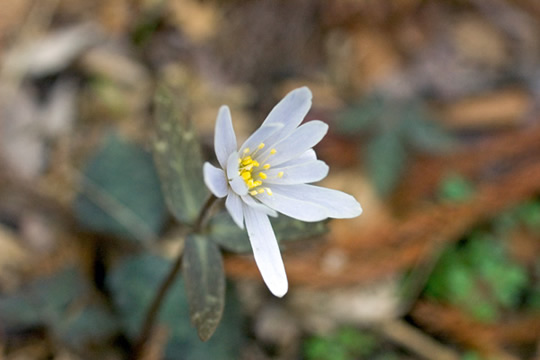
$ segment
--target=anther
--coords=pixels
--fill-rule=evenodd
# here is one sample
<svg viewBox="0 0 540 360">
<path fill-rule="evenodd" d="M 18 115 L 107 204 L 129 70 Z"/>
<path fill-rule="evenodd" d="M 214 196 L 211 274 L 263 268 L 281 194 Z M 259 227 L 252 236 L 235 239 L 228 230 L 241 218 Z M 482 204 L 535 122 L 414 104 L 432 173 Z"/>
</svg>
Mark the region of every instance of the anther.
<svg viewBox="0 0 540 360">
<path fill-rule="evenodd" d="M 282 178 L 284 174 L 283 172 L 280 172 L 276 175 L 280 178 Z"/>
<path fill-rule="evenodd" d="M 260 178 L 265 179 L 267 178 L 267 175 L 263 172 L 259 172 L 258 175 Z"/>
<path fill-rule="evenodd" d="M 246 154 L 250 152 L 250 149 L 249 148 L 245 148 L 243 151 L 244 154 Z"/>
<path fill-rule="evenodd" d="M 248 156 L 244 158 L 241 163 L 243 164 L 241 165 L 248 165 L 252 163 L 253 161 L 251 157 L 249 156 Z"/>
<path fill-rule="evenodd" d="M 270 154 L 272 155 L 276 153 L 278 151 L 275 149 L 271 149 Z"/>
<path fill-rule="evenodd" d="M 261 149 L 265 147 L 265 144 L 264 143 L 260 143 L 258 146 L 258 149 Z"/>
<path fill-rule="evenodd" d="M 270 164 L 266 164 L 262 167 L 267 170 L 271 167 Z"/>
<path fill-rule="evenodd" d="M 272 196 L 273 194 L 272 190 L 269 188 L 265 188 L 266 191 L 268 195 Z"/>
<path fill-rule="evenodd" d="M 265 192 L 265 189 L 260 189 L 257 191 L 259 195 L 260 194 L 261 194 Z"/>
<path fill-rule="evenodd" d="M 247 172 L 242 172 L 241 175 L 242 178 L 246 181 L 250 179 L 251 177 L 251 173 L 246 171 Z"/>
<path fill-rule="evenodd" d="M 250 195 L 254 196 L 257 195 L 258 191 L 257 190 L 254 190 L 249 192 L 250 194 Z"/>
</svg>

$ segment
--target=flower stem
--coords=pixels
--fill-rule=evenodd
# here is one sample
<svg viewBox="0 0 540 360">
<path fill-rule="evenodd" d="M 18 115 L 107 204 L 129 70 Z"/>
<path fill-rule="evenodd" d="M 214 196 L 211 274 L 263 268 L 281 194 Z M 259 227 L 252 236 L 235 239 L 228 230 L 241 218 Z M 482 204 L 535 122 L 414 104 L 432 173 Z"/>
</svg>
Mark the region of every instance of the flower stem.
<svg viewBox="0 0 540 360">
<path fill-rule="evenodd" d="M 144 353 L 145 347 L 150 337 L 155 325 L 159 311 L 168 292 L 179 272 L 181 268 L 182 260 L 182 252 L 180 252 L 168 274 L 162 282 L 151 304 L 146 313 L 142 327 L 131 353 L 130 360 L 136 360 L 141 359 Z M 191 230 L 192 233 L 199 233 L 202 229 L 209 210 L 217 199 L 214 195 L 210 195 L 204 204 Z"/>
</svg>

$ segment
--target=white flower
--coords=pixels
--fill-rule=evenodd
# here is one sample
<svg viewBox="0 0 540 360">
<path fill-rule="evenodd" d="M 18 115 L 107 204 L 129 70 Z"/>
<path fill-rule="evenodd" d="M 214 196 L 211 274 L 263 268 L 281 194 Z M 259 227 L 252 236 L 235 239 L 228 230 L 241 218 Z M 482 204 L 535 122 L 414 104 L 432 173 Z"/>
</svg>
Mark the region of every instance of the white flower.
<svg viewBox="0 0 540 360">
<path fill-rule="evenodd" d="M 287 278 L 278 245 L 268 215 L 276 217 L 278 212 L 303 221 L 312 222 L 330 218 L 351 218 L 360 215 L 362 211 L 360 204 L 351 196 L 342 192 L 308 184 L 325 178 L 330 168 L 322 161 L 317 159 L 313 148 L 327 133 L 328 125 L 318 120 L 311 121 L 299 126 L 311 106 L 312 94 L 306 86 L 290 92 L 274 107 L 261 126 L 238 149 L 229 108 L 222 105 L 217 116 L 215 132 L 215 152 L 221 168 L 217 168 L 206 162 L 203 169 L 205 183 L 212 193 L 219 198 L 226 197 L 225 205 L 232 218 L 239 227 L 243 228 L 245 223 L 257 265 L 267 286 L 275 296 L 282 297 L 288 290 Z"/>
</svg>

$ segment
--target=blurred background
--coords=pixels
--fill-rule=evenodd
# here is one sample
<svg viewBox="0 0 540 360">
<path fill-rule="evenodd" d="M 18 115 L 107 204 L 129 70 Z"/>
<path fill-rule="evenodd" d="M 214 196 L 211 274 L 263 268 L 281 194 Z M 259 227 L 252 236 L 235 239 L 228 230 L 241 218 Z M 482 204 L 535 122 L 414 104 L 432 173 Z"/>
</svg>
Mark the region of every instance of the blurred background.
<svg viewBox="0 0 540 360">
<path fill-rule="evenodd" d="M 272 298 L 250 256 L 226 253 L 227 301 L 222 322 L 212 340 L 202 343 L 188 320 L 186 298 L 180 283 L 169 296 L 160 325 L 151 339 L 147 359 L 304 359 L 308 360 L 397 359 L 540 359 L 540 3 L 535 0 L 388 1 L 374 0 L 113 0 L 3 0 L 0 7 L 0 359 L 125 359 L 148 302 L 182 243 L 182 228 L 168 214 L 151 154 L 154 89 L 162 83 L 173 84 L 195 128 L 205 160 L 213 158 L 213 126 L 220 105 L 229 104 L 238 136 L 243 139 L 261 123 L 271 107 L 293 88 L 307 85 L 313 92 L 313 108 L 306 118 L 327 121 L 331 131 L 316 148 L 319 157 L 330 165 L 330 175 L 321 184 L 355 195 L 365 210 L 357 219 L 331 221 L 321 228 L 295 231 L 302 236 L 282 244 L 291 289 L 284 299 Z"/>
</svg>

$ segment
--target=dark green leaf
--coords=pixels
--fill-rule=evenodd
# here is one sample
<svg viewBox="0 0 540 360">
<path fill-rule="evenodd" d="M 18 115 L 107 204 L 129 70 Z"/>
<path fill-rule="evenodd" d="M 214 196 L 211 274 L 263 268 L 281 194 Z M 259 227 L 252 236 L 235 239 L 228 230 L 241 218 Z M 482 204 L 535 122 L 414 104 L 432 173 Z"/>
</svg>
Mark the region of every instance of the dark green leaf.
<svg viewBox="0 0 540 360">
<path fill-rule="evenodd" d="M 82 186 L 74 204 L 76 216 L 83 225 L 92 230 L 111 234 L 147 243 L 155 239 L 162 227 L 167 217 L 167 210 L 160 190 L 158 178 L 150 154 L 137 145 L 128 142 L 115 135 L 111 135 L 106 138 L 104 145 L 89 161 L 84 171 Z"/>
<path fill-rule="evenodd" d="M 209 227 L 209 235 L 210 239 L 218 244 L 227 251 L 238 253 L 247 253 L 251 252 L 251 247 L 247 233 L 245 229 L 240 229 L 226 212 L 221 212 L 211 219 Z M 327 222 L 323 221 L 322 222 L 308 223 L 293 219 L 281 214 L 276 218 L 270 218 L 278 242 L 282 244 L 287 242 L 305 239 L 321 235 L 328 231 Z"/>
<path fill-rule="evenodd" d="M 377 124 L 377 120 L 385 113 L 386 109 L 385 103 L 381 97 L 376 95 L 372 95 L 363 100 L 362 102 L 347 109 L 338 116 L 337 131 L 341 133 L 350 135 L 356 133 L 368 130 L 373 126 Z"/>
<path fill-rule="evenodd" d="M 58 337 L 73 348 L 81 349 L 85 347 L 95 345 L 103 342 L 113 337 L 118 332 L 118 324 L 115 317 L 110 310 L 102 304 L 92 304 L 87 306 L 68 311 L 54 326 L 54 330 Z"/>
<path fill-rule="evenodd" d="M 161 180 L 164 195 L 170 210 L 179 221 L 185 223 L 191 223 L 196 219 L 208 192 L 205 187 L 202 176 L 202 161 L 199 143 L 188 118 L 188 111 L 186 101 L 182 96 L 174 95 L 171 90 L 161 87 L 158 91 L 155 102 L 156 110 L 156 138 L 154 142 L 154 157 Z"/>
<path fill-rule="evenodd" d="M 433 119 L 427 116 L 426 111 L 421 109 L 417 111 L 413 111 L 404 114 L 403 123 L 405 127 L 405 135 L 409 144 L 414 148 L 420 151 L 435 154 L 447 152 L 453 149 L 456 144 L 455 139 L 446 131 Z"/>
<path fill-rule="evenodd" d="M 80 295 L 84 296 L 88 294 L 88 287 L 81 279 L 81 274 L 75 270 L 71 268 L 45 278 L 39 279 L 32 282 L 13 295 L 0 298 L 0 318 L 5 325 L 16 327 L 29 327 L 44 324 L 53 323 L 60 318 L 67 307 L 76 297 Z"/>
<path fill-rule="evenodd" d="M 225 297 L 225 277 L 221 253 L 217 245 L 205 237 L 200 235 L 191 235 L 187 237 L 185 244 L 182 267 L 189 303 L 191 321 L 197 329 L 200 338 L 204 341 L 208 340 L 213 334 L 220 322 L 223 312 Z"/>
<path fill-rule="evenodd" d="M 243 339 L 241 328 L 243 319 L 236 300 L 233 289 L 227 289 L 226 305 L 220 325 L 211 339 L 206 342 L 201 342 L 190 322 L 189 315 L 188 300 L 184 289 L 182 277 L 177 279 L 169 291 L 161 309 L 158 319 L 159 325 L 168 329 L 169 339 L 166 349 L 166 359 L 183 359 L 187 360 L 214 359 L 232 360 L 238 358 L 238 350 L 241 346 Z M 115 307 L 120 316 L 124 330 L 130 339 L 134 339 L 138 335 L 145 313 L 159 286 L 172 266 L 171 262 L 160 257 L 148 254 L 128 258 L 115 267 L 107 280 L 107 284 L 111 291 Z"/>
<path fill-rule="evenodd" d="M 328 230 L 327 221 L 313 222 L 303 222 L 281 214 L 276 218 L 270 218 L 273 228 L 279 243 L 284 243 L 297 240 L 305 239 L 321 235 L 329 231 Z"/>
<path fill-rule="evenodd" d="M 46 326 L 59 340 L 73 348 L 81 350 L 88 345 L 95 345 L 111 338 L 115 333 L 117 329 L 116 319 L 104 304 L 92 298 L 89 284 L 79 271 L 71 267 L 49 277 L 36 280 L 13 295 L 0 298 L 0 319 L 3 324 L 16 329 L 40 326 Z"/>
<path fill-rule="evenodd" d="M 238 227 L 227 212 L 222 212 L 215 215 L 209 222 L 209 236 L 211 240 L 219 245 L 226 250 L 237 253 L 247 253 L 251 251 L 251 247 L 246 230 Z"/>
<path fill-rule="evenodd" d="M 386 196 L 396 187 L 406 166 L 407 159 L 407 155 L 403 146 L 399 133 L 395 131 L 388 131 L 383 133 L 372 139 L 367 148 L 367 161 L 368 171 L 377 190 L 381 195 Z"/>
</svg>

